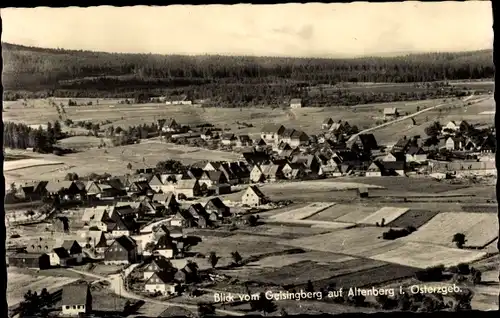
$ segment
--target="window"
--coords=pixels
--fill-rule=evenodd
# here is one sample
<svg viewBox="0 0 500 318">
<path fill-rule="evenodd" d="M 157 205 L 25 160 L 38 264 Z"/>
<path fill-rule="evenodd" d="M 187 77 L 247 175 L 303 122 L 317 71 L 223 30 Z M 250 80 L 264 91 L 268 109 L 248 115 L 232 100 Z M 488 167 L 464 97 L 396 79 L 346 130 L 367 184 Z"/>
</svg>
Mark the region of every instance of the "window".
<svg viewBox="0 0 500 318">
<path fill-rule="evenodd" d="M 66 309 L 70 309 L 70 306 L 66 305 L 65 308 Z"/>
<path fill-rule="evenodd" d="M 73 305 L 73 309 L 77 309 L 77 306 L 75 305 Z"/>
</svg>

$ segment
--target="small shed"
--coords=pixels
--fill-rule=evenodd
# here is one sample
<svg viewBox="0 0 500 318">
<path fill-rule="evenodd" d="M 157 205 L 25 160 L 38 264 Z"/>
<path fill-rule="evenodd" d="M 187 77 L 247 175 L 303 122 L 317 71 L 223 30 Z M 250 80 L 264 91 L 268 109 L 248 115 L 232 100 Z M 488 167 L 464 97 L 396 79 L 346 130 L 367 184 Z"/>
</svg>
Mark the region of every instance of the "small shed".
<svg viewBox="0 0 500 318">
<path fill-rule="evenodd" d="M 368 198 L 369 194 L 368 189 L 365 187 L 362 187 L 358 188 L 358 194 L 360 198 Z"/>
</svg>

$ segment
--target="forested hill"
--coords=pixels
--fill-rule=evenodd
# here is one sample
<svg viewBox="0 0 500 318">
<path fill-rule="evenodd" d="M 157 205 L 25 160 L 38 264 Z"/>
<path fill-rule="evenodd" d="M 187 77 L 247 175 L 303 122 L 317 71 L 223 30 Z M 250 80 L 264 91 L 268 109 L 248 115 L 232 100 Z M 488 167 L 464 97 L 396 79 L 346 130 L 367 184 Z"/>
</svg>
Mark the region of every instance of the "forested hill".
<svg viewBox="0 0 500 318">
<path fill-rule="evenodd" d="M 491 50 L 456 53 L 439 53 L 413 54 L 397 57 L 368 57 L 352 59 L 289 58 L 271 57 L 191 56 L 143 54 L 129 54 L 35 48 L 2 43 L 4 68 L 3 84 L 6 91 L 35 91 L 50 90 L 56 94 L 65 94 L 74 95 L 111 93 L 116 94 L 158 89 L 172 89 L 198 95 L 192 97 L 203 98 L 210 97 L 192 87 L 208 87 L 214 85 L 278 85 L 282 86 L 299 85 L 335 84 L 341 82 L 389 82 L 398 83 L 493 78 L 494 74 Z"/>
</svg>

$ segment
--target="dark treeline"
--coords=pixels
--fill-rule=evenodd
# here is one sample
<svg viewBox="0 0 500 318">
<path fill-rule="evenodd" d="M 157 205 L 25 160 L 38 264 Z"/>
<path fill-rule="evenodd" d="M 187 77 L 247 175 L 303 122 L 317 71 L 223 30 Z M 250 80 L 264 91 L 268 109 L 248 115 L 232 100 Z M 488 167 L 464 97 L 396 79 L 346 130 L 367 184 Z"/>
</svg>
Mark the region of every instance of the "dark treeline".
<svg viewBox="0 0 500 318">
<path fill-rule="evenodd" d="M 47 129 L 43 129 L 40 125 L 36 130 L 22 123 L 16 123 L 8 122 L 4 123 L 4 146 L 9 148 L 18 149 L 22 149 L 33 148 L 34 151 L 44 153 L 54 151 L 54 146 L 58 140 L 67 136 L 62 132 L 60 123 L 57 121 L 53 124 L 49 122 L 47 125 Z"/>
<path fill-rule="evenodd" d="M 349 59 L 258 57 L 200 56 L 137 54 L 125 54 L 33 48 L 3 43 L 4 72 L 3 83 L 7 99 L 30 97 L 34 94 L 60 97 L 107 97 L 130 98 L 138 91 L 145 92 L 155 95 L 175 95 L 177 90 L 193 99 L 215 98 L 218 104 L 232 103 L 245 104 L 254 103 L 279 104 L 282 98 L 304 97 L 302 86 L 331 85 L 343 82 L 377 82 L 404 83 L 493 78 L 494 72 L 491 50 L 457 53 L 437 53 L 417 54 L 395 57 L 369 57 Z M 374 102 L 389 98 L 378 92 Z M 341 103 L 334 98 L 327 103 L 334 104 Z M 360 101 L 370 98 L 361 96 Z"/>
</svg>

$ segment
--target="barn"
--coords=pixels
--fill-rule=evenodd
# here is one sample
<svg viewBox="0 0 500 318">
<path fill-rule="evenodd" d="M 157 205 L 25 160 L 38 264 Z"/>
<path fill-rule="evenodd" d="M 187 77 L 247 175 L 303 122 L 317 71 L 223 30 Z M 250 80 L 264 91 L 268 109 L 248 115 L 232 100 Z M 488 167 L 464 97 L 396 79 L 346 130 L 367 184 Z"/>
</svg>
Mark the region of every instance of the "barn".
<svg viewBox="0 0 500 318">
<path fill-rule="evenodd" d="M 26 253 L 18 253 L 9 256 L 8 258 L 9 266 L 12 266 L 20 268 L 29 268 L 46 269 L 50 268 L 50 259 L 49 255 L 45 253 L 41 254 L 31 253 L 30 254 Z"/>
</svg>

